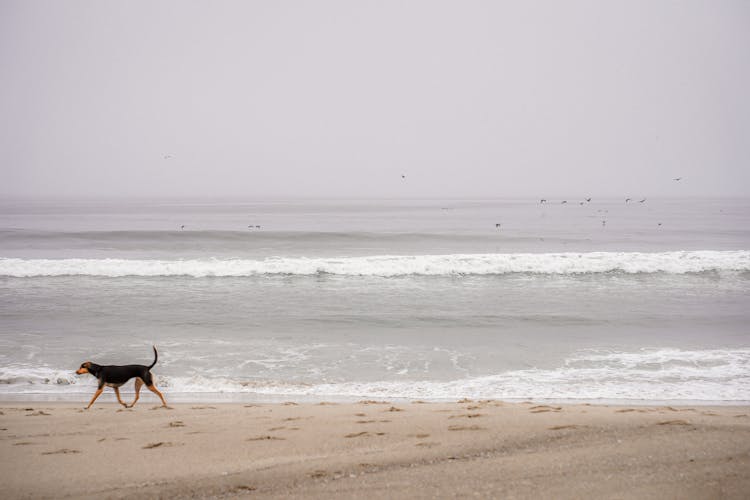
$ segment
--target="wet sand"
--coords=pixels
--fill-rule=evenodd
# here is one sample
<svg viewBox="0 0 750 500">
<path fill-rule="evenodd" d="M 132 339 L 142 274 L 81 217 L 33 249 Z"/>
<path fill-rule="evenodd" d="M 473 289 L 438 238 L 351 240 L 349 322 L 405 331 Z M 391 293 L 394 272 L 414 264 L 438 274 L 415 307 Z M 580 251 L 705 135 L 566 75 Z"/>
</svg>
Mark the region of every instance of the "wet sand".
<svg viewBox="0 0 750 500">
<path fill-rule="evenodd" d="M 396 403 L 377 401 L 340 404 L 173 404 L 168 410 L 143 399 L 134 409 L 124 409 L 116 403 L 99 402 L 86 412 L 83 403 L 0 403 L 0 487 L 4 498 L 52 497 L 99 498 L 251 497 L 264 498 L 582 498 L 747 498 L 750 491 L 750 407 L 634 407 L 462 401 L 453 403 Z"/>
</svg>

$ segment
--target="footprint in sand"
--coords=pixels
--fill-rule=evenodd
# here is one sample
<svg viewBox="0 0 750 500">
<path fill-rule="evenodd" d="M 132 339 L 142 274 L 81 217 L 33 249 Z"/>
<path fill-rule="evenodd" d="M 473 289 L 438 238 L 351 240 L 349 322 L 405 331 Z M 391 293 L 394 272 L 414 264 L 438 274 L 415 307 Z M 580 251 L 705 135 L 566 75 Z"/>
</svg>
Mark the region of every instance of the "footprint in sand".
<svg viewBox="0 0 750 500">
<path fill-rule="evenodd" d="M 324 470 L 317 470 L 310 472 L 306 475 L 311 478 L 322 478 L 328 476 L 328 472 Z"/>
<path fill-rule="evenodd" d="M 365 431 L 361 431 L 363 432 L 353 433 L 351 433 L 344 436 L 346 438 L 353 438 L 358 437 L 365 436 L 369 435 L 369 433 Z"/>
<path fill-rule="evenodd" d="M 540 405 L 529 408 L 531 414 L 532 413 L 537 413 L 548 412 L 552 411 L 557 412 L 561 411 L 563 409 L 560 407 L 555 407 L 544 405 Z"/>
<path fill-rule="evenodd" d="M 218 408 L 211 406 L 194 406 L 189 408 L 192 410 L 197 410 L 212 409 L 214 410 Z"/>
<path fill-rule="evenodd" d="M 574 425 L 570 424 L 572 425 L 560 425 L 547 428 L 550 430 L 555 430 L 574 429 L 579 428 L 579 426 L 578 425 Z"/>
<path fill-rule="evenodd" d="M 32 445 L 36 443 L 26 441 L 22 441 L 22 442 L 13 443 L 13 446 L 17 446 Z"/>
<path fill-rule="evenodd" d="M 384 432 L 375 432 L 371 433 L 366 431 L 362 431 L 364 432 L 353 433 L 343 436 L 346 438 L 350 438 L 363 437 L 372 435 L 379 436 L 383 436 L 387 434 Z"/>
<path fill-rule="evenodd" d="M 57 450 L 53 451 L 45 452 L 40 453 L 43 455 L 64 454 L 74 454 L 81 453 L 81 451 L 80 450 L 70 449 L 65 448 Z"/>
<path fill-rule="evenodd" d="M 362 400 L 358 402 L 358 404 L 371 405 L 375 404 L 376 405 L 380 404 L 385 405 L 387 405 L 391 403 L 387 401 L 366 400 Z"/>
<path fill-rule="evenodd" d="M 420 442 L 415 444 L 415 446 L 420 447 L 432 448 L 438 446 L 442 443 L 436 442 Z"/>
<path fill-rule="evenodd" d="M 358 424 L 366 424 L 378 422 L 375 420 L 360 420 L 355 422 Z"/>
<path fill-rule="evenodd" d="M 670 420 L 658 422 L 656 425 L 681 425 L 685 426 L 687 425 L 691 425 L 689 421 L 678 419 L 676 420 Z"/>
<path fill-rule="evenodd" d="M 146 449 L 152 449 L 160 447 L 168 447 L 173 446 L 173 443 L 169 442 L 157 442 L 155 443 L 151 443 L 146 445 L 141 448 Z"/>
<path fill-rule="evenodd" d="M 270 432 L 281 430 L 289 430 L 293 431 L 300 430 L 300 428 L 298 427 L 276 426 L 278 427 L 273 427 L 268 429 L 269 433 Z"/>
<path fill-rule="evenodd" d="M 457 425 L 453 425 L 448 427 L 449 432 L 450 431 L 468 431 L 487 430 L 484 428 L 476 425 L 466 426 Z"/>
<path fill-rule="evenodd" d="M 180 420 L 176 421 L 169 422 L 168 426 L 171 427 L 185 427 L 185 425 L 183 421 L 178 421 Z"/>
<path fill-rule="evenodd" d="M 431 435 L 426 433 L 425 433 L 422 433 L 418 434 L 410 435 L 410 437 L 414 437 L 419 439 L 423 439 L 428 437 Z"/>
<path fill-rule="evenodd" d="M 476 418 L 480 417 L 485 416 L 485 414 L 475 413 L 473 414 L 465 414 L 449 416 L 449 419 L 462 418 Z"/>
<path fill-rule="evenodd" d="M 392 406 L 387 410 L 385 411 L 390 412 L 400 412 L 405 410 L 398 408 L 394 406 Z"/>
<path fill-rule="evenodd" d="M 49 416 L 52 414 L 44 412 L 43 410 L 39 410 L 39 411 L 26 415 L 27 416 Z"/>
<path fill-rule="evenodd" d="M 356 413 L 355 416 L 359 417 L 363 417 L 367 416 L 366 413 Z"/>
<path fill-rule="evenodd" d="M 260 436 L 248 438 L 247 437 L 246 441 L 256 441 L 275 440 L 285 440 L 285 438 L 277 437 L 278 436 L 262 435 L 264 436 Z"/>
</svg>

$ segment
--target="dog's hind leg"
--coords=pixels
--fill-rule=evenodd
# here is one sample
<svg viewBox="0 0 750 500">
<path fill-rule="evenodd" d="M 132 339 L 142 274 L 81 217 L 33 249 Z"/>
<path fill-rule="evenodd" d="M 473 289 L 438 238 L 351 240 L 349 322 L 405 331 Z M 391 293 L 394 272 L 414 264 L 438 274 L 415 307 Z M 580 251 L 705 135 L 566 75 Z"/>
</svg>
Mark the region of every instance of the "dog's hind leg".
<svg viewBox="0 0 750 500">
<path fill-rule="evenodd" d="M 141 388 L 144 383 L 142 379 L 140 377 L 136 377 L 135 380 L 135 398 L 132 404 L 128 406 L 132 408 L 138 400 L 140 391 Z"/>
<path fill-rule="evenodd" d="M 121 397 L 120 396 L 119 388 L 117 387 L 113 387 L 114 390 L 116 394 L 118 402 L 124 406 L 126 409 L 128 406 L 128 405 L 122 401 Z"/>
<path fill-rule="evenodd" d="M 152 383 L 151 385 L 147 385 L 147 388 L 156 394 L 161 400 L 164 407 L 167 407 L 166 401 L 165 401 L 163 396 L 161 393 Z"/>
</svg>

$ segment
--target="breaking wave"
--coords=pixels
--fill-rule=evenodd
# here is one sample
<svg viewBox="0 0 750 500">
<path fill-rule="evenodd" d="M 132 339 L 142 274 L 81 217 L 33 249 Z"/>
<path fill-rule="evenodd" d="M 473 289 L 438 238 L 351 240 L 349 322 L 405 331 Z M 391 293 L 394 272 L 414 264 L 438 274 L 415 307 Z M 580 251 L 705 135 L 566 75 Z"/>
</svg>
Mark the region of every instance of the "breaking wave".
<svg viewBox="0 0 750 500">
<path fill-rule="evenodd" d="M 750 401 L 750 349 L 679 350 L 681 349 L 645 349 L 635 352 L 581 351 L 568 358 L 559 367 L 510 370 L 490 375 L 445 381 L 396 379 L 376 381 L 349 381 L 336 383 L 275 381 L 269 380 L 242 380 L 218 376 L 209 377 L 203 374 L 158 376 L 158 385 L 170 394 L 237 394 L 258 398 L 283 396 L 313 399 L 336 398 L 415 398 L 429 400 L 458 399 L 462 398 L 499 399 L 614 400 L 721 402 L 733 403 Z M 0 367 L 0 394 L 54 394 L 60 396 L 88 393 L 96 389 L 93 377 L 78 377 L 71 371 L 18 365 Z M 132 386 L 125 386 L 122 392 L 129 393 Z"/>
<path fill-rule="evenodd" d="M 383 255 L 379 256 L 329 258 L 277 257 L 259 260 L 245 259 L 196 259 L 174 260 L 102 259 L 34 259 L 0 258 L 0 276 L 15 277 L 67 276 L 98 276 L 109 277 L 144 276 L 236 277 L 266 275 L 309 275 L 324 274 L 358 276 L 459 275 L 499 275 L 517 273 L 566 275 L 593 273 L 659 273 L 680 274 L 713 271 L 750 271 L 750 251 L 707 251 L 677 251 L 652 253 L 632 252 L 466 254 L 398 256 Z"/>
</svg>

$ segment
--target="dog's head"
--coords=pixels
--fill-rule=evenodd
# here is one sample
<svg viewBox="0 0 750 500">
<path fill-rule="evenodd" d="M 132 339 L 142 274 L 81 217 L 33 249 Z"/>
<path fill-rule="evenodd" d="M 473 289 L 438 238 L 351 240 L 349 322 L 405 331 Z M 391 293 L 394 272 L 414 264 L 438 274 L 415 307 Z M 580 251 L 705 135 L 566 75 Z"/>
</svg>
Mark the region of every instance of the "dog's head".
<svg viewBox="0 0 750 500">
<path fill-rule="evenodd" d="M 76 374 L 82 374 L 91 373 L 90 370 L 92 363 L 88 361 L 83 363 L 82 363 L 78 370 L 76 370 Z"/>
</svg>

